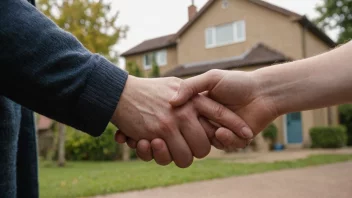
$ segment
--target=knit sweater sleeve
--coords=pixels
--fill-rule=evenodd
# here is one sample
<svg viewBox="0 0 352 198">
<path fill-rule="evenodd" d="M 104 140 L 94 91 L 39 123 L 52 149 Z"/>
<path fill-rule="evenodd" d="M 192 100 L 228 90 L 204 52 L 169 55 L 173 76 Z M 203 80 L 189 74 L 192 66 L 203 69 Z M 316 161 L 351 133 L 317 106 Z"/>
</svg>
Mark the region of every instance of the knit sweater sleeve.
<svg viewBox="0 0 352 198">
<path fill-rule="evenodd" d="M 0 94 L 32 110 L 95 136 L 99 136 L 105 129 L 116 107 L 128 76 L 127 73 L 117 67 L 100 55 L 90 53 L 76 38 L 69 33 L 62 30 L 25 0 L 0 0 Z"/>
</svg>

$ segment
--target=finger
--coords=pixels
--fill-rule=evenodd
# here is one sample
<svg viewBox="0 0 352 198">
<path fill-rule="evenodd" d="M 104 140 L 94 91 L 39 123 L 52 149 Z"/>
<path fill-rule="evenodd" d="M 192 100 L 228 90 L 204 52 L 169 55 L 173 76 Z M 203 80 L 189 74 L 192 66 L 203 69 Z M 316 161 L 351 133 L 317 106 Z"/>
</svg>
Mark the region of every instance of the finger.
<svg viewBox="0 0 352 198">
<path fill-rule="evenodd" d="M 127 138 L 127 145 L 132 149 L 136 149 L 137 143 L 137 142 L 130 138 Z"/>
<path fill-rule="evenodd" d="M 216 127 L 210 123 L 207 119 L 201 116 L 201 117 L 198 118 L 199 122 L 203 128 L 207 135 L 208 139 L 213 139 L 211 138 L 215 137 L 215 133 L 218 128 L 219 127 Z"/>
<path fill-rule="evenodd" d="M 253 137 L 253 132 L 243 119 L 238 116 L 233 112 L 228 109 L 222 105 L 208 98 L 201 95 L 198 95 L 192 99 L 194 106 L 200 114 L 217 123 L 227 128 L 239 136 L 239 137 L 249 139 Z"/>
<path fill-rule="evenodd" d="M 215 126 L 207 120 L 205 118 L 201 117 L 199 119 L 200 123 L 204 129 L 212 145 L 216 148 L 223 151 L 224 147 L 216 138 L 215 133 L 217 131 L 218 127 Z"/>
<path fill-rule="evenodd" d="M 231 131 L 225 128 L 222 127 L 218 129 L 215 134 L 218 141 L 226 148 L 245 148 L 250 140 L 248 139 L 244 139 L 240 138 L 235 134 Z"/>
<path fill-rule="evenodd" d="M 150 161 L 154 158 L 153 157 L 152 151 L 151 144 L 148 140 L 139 140 L 136 147 L 136 152 L 139 158 L 144 161 Z"/>
<path fill-rule="evenodd" d="M 169 151 L 165 142 L 161 139 L 157 138 L 158 139 L 154 139 L 151 143 L 152 150 L 154 159 L 155 160 L 157 164 L 165 166 L 171 163 L 172 161 L 171 155 Z"/>
<path fill-rule="evenodd" d="M 180 86 L 177 93 L 169 102 L 172 106 L 176 107 L 184 104 L 192 97 L 202 92 L 211 90 L 221 79 L 223 77 L 224 71 L 218 70 L 212 70 L 210 71 L 205 73 L 201 75 L 191 78 L 189 78 L 183 81 Z"/>
<path fill-rule="evenodd" d="M 188 114 L 187 112 L 182 116 L 182 120 L 181 131 L 194 156 L 197 158 L 203 158 L 209 154 L 211 147 L 210 142 L 204 129 L 200 123 L 198 119 L 196 114 L 191 115 L 193 114 L 192 113 Z"/>
<path fill-rule="evenodd" d="M 193 160 L 193 156 L 191 151 L 189 147 L 181 133 L 177 130 L 173 131 L 175 132 L 165 133 L 166 135 L 161 139 L 164 139 L 169 150 L 172 158 L 177 166 L 181 168 L 186 168 L 190 166 L 192 164 Z"/>
<path fill-rule="evenodd" d="M 122 144 L 126 143 L 126 137 L 119 129 L 115 134 L 115 141 L 118 143 Z"/>
<path fill-rule="evenodd" d="M 211 144 L 216 148 L 220 150 L 224 150 L 225 148 L 225 146 L 219 141 L 217 141 L 219 140 L 215 137 L 211 139 Z"/>
</svg>

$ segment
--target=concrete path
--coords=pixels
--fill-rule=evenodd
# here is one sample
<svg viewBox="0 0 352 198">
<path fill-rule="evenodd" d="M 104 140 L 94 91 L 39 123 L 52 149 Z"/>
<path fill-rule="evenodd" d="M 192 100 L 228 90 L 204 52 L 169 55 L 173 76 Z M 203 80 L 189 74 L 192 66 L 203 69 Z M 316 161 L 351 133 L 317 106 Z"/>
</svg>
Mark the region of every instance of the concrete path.
<svg viewBox="0 0 352 198">
<path fill-rule="evenodd" d="M 278 152 L 268 152 L 264 153 L 256 152 L 246 152 L 230 153 L 226 153 L 222 151 L 214 149 L 214 153 L 206 158 L 212 158 L 217 159 L 226 160 L 239 163 L 254 163 L 269 162 L 267 163 L 278 161 L 289 161 L 307 158 L 311 155 L 326 154 L 352 154 L 352 148 L 345 148 L 341 149 L 302 149 L 294 150 L 291 149 Z"/>
<path fill-rule="evenodd" d="M 148 190 L 132 192 L 106 196 L 101 196 L 98 198 L 232 198 L 236 197 L 243 198 L 274 198 L 278 197 L 291 198 L 352 198 L 352 162 L 341 163 L 329 165 L 299 169 L 279 171 L 261 174 L 252 175 L 240 177 L 234 177 L 186 184 L 164 188 L 157 188 Z"/>
</svg>

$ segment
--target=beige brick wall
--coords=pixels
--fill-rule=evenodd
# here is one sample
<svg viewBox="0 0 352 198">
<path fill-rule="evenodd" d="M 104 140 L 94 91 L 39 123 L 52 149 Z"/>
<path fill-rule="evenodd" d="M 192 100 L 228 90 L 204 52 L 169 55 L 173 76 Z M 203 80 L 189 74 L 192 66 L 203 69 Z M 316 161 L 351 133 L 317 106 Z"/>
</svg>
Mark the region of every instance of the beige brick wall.
<svg viewBox="0 0 352 198">
<path fill-rule="evenodd" d="M 199 61 L 212 60 L 239 55 L 252 47 L 258 42 L 262 42 L 275 49 L 295 59 L 302 58 L 301 37 L 301 26 L 297 23 L 293 22 L 287 17 L 249 2 L 242 0 L 231 0 L 229 8 L 225 9 L 221 8 L 221 1 L 217 1 L 214 5 L 209 8 L 206 13 L 193 24 L 181 37 L 178 44 L 178 60 L 179 64 Z M 216 25 L 237 21 L 238 20 L 245 20 L 246 26 L 246 41 L 244 42 L 225 46 L 206 49 L 205 44 L 205 32 L 206 28 Z"/>
</svg>

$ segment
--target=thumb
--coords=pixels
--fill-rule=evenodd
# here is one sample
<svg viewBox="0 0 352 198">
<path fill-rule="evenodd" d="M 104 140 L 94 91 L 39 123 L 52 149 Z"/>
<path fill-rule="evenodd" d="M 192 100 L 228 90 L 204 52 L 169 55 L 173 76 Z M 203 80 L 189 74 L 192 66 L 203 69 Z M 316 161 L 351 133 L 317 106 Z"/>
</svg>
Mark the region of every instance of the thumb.
<svg viewBox="0 0 352 198">
<path fill-rule="evenodd" d="M 212 70 L 210 71 L 205 73 L 185 80 L 182 82 L 178 90 L 178 91 L 169 102 L 171 105 L 175 107 L 180 106 L 186 103 L 189 99 L 198 94 L 205 91 L 208 91 L 215 87 L 216 84 L 220 81 L 224 74 L 224 71 L 218 70 Z"/>
</svg>

